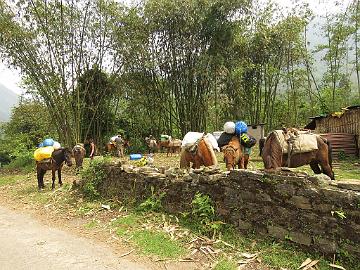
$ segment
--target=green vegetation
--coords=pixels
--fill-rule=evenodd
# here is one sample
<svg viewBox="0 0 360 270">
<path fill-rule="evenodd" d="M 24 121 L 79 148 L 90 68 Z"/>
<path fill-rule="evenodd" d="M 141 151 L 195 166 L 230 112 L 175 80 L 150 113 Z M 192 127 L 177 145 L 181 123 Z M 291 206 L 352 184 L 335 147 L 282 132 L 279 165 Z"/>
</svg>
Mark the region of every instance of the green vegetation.
<svg viewBox="0 0 360 270">
<path fill-rule="evenodd" d="M 233 261 L 228 259 L 223 259 L 219 261 L 214 268 L 214 270 L 237 270 L 238 268 L 237 263 Z"/>
<path fill-rule="evenodd" d="M 82 191 L 86 197 L 87 197 L 92 200 L 99 198 L 100 196 L 98 189 L 99 184 L 103 181 L 106 176 L 106 174 L 104 170 L 104 164 L 110 161 L 106 158 L 97 158 L 99 159 L 94 159 L 89 165 L 89 166 L 81 171 L 81 176 L 83 183 L 81 187 Z"/>
<path fill-rule="evenodd" d="M 151 196 L 138 206 L 137 209 L 140 211 L 149 212 L 147 211 L 152 211 L 157 212 L 161 210 L 162 209 L 161 202 L 162 199 L 165 195 L 164 191 L 159 194 L 155 194 L 154 192 L 154 188 L 155 187 L 151 186 Z"/>
<path fill-rule="evenodd" d="M 148 254 L 155 255 L 161 258 L 177 258 L 180 256 L 185 254 L 186 249 L 182 247 L 179 243 L 175 241 L 170 239 L 166 234 L 162 232 L 142 231 L 137 231 L 133 233 L 133 240 L 135 244 L 139 247 L 144 254 Z"/>
<path fill-rule="evenodd" d="M 191 213 L 192 222 L 194 222 L 196 226 L 201 233 L 208 234 L 212 234 L 212 236 L 215 236 L 217 232 L 221 229 L 221 227 L 224 223 L 216 220 L 215 214 L 215 210 L 211 199 L 208 195 L 204 195 L 200 193 L 196 193 L 194 198 L 191 203 L 192 208 Z"/>
<path fill-rule="evenodd" d="M 99 222 L 96 220 L 92 220 L 83 226 L 87 229 L 92 229 L 96 228 Z"/>
<path fill-rule="evenodd" d="M 309 46 L 308 34 L 312 29 L 314 14 L 308 5 L 300 3 L 289 11 L 282 10 L 281 6 L 266 2 L 259 6 L 257 1 L 190 0 L 186 1 L 160 0 L 146 0 L 131 8 L 115 1 L 57 1 L 50 2 L 34 1 L 30 4 L 21 0 L 15 0 L 12 5 L 5 1 L 0 2 L 0 47 L 4 61 L 13 68 L 21 71 L 23 82 L 30 96 L 41 102 L 30 111 L 34 121 L 28 123 L 31 138 L 33 147 L 46 135 L 54 135 L 63 144 L 69 146 L 93 137 L 99 146 L 120 129 L 133 141 L 132 150 L 144 150 L 143 138 L 150 133 L 158 137 L 163 132 L 180 137 L 190 130 L 212 131 L 221 129 L 225 121 L 239 119 L 252 123 L 265 123 L 268 131 L 283 125 L 302 127 L 308 122 L 308 117 L 338 111 L 342 108 L 360 102 L 360 77 L 358 65 L 359 13 L 358 2 L 354 0 L 338 4 L 344 6 L 341 12 L 327 16 L 318 34 L 326 39 L 314 48 Z M 22 117 L 28 117 L 29 113 L 24 113 Z"/>
<path fill-rule="evenodd" d="M 16 183 L 16 182 L 21 180 L 25 178 L 27 178 L 23 176 L 25 175 L 0 175 L 0 186 L 8 185 L 12 185 Z"/>
</svg>

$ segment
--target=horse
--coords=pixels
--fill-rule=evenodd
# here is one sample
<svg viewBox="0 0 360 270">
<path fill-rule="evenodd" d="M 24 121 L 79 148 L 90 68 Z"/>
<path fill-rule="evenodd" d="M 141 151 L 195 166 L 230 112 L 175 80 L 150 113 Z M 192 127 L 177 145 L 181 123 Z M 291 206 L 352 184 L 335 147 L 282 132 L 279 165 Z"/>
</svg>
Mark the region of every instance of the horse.
<svg viewBox="0 0 360 270">
<path fill-rule="evenodd" d="M 262 157 L 265 169 L 267 170 L 272 169 L 277 169 L 280 167 L 289 167 L 293 168 L 298 167 L 309 164 L 314 173 L 317 174 L 323 173 L 329 176 L 333 181 L 335 178 L 334 173 L 332 169 L 332 148 L 330 142 L 324 138 L 319 135 L 316 135 L 316 143 L 318 149 L 303 153 L 296 153 L 290 154 L 290 158 L 287 153 L 283 153 L 282 148 L 278 139 L 277 133 L 271 132 L 267 137 L 265 141 L 264 146 L 262 150 Z M 283 130 L 284 134 L 287 135 L 287 130 Z"/>
<path fill-rule="evenodd" d="M 169 152 L 171 156 L 173 152 L 174 153 L 180 153 L 181 149 L 181 145 L 182 141 L 178 139 L 174 139 L 170 138 L 169 140 L 164 141 L 160 141 L 159 146 L 160 150 L 162 147 L 167 149 L 167 156 L 169 156 Z"/>
<path fill-rule="evenodd" d="M 213 147 L 209 140 L 204 136 L 200 139 L 193 145 L 188 148 L 187 147 L 183 147 L 180 154 L 180 168 L 190 168 L 190 163 L 192 163 L 192 169 L 198 169 L 201 165 L 207 166 L 218 165 L 217 159 L 214 152 Z"/>
<path fill-rule="evenodd" d="M 72 152 L 73 150 L 73 155 L 75 159 L 76 167 L 77 169 L 82 168 L 83 160 L 86 154 L 86 151 L 84 147 L 84 144 L 79 143 L 74 146 Z"/>
<path fill-rule="evenodd" d="M 44 183 L 43 178 L 47 170 L 51 170 L 52 172 L 52 190 L 56 189 L 55 188 L 55 172 L 58 171 L 58 175 L 59 185 L 62 186 L 61 174 L 61 170 L 63 166 L 64 161 L 69 167 L 72 166 L 72 159 L 71 161 L 72 154 L 72 150 L 69 148 L 62 148 L 53 151 L 51 158 L 43 161 L 36 161 L 36 166 L 38 185 L 38 189 L 40 190 L 44 188 Z"/>
<path fill-rule="evenodd" d="M 111 142 L 108 142 L 105 146 L 106 152 L 112 155 L 116 155 L 117 151 L 116 144 Z M 124 140 L 124 145 L 123 143 L 124 149 L 124 153 L 126 150 L 130 145 L 130 142 L 128 140 Z"/>
<path fill-rule="evenodd" d="M 244 148 L 241 144 L 239 139 L 238 136 L 233 136 L 227 145 L 226 145 L 222 147 L 222 151 L 224 154 L 224 162 L 225 160 L 227 170 L 234 170 L 237 164 L 239 169 L 247 169 L 247 167 L 249 159 L 249 155 L 245 153 Z"/>
<path fill-rule="evenodd" d="M 147 145 L 149 154 L 152 153 L 153 153 L 158 149 L 158 145 L 157 141 L 153 138 L 146 137 L 145 140 L 145 141 Z"/>
</svg>

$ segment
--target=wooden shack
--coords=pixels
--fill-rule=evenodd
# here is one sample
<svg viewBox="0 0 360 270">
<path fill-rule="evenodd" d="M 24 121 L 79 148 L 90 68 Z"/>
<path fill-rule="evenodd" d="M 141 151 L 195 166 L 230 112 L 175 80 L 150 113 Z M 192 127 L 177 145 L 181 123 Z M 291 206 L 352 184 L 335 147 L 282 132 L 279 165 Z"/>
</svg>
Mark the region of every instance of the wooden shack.
<svg viewBox="0 0 360 270">
<path fill-rule="evenodd" d="M 325 137 L 332 143 L 335 155 L 339 154 L 342 152 L 348 156 L 359 156 L 360 143 L 359 139 L 360 131 L 360 104 L 355 106 L 350 106 L 345 108 L 340 112 L 333 113 L 328 115 L 322 115 L 311 117 L 311 121 L 305 128 L 313 130 L 317 133 L 321 134 Z"/>
<path fill-rule="evenodd" d="M 265 134 L 265 124 L 254 124 L 250 125 L 246 125 L 248 126 L 248 134 L 252 136 L 254 136 L 258 143 L 260 139 L 264 138 Z"/>
</svg>

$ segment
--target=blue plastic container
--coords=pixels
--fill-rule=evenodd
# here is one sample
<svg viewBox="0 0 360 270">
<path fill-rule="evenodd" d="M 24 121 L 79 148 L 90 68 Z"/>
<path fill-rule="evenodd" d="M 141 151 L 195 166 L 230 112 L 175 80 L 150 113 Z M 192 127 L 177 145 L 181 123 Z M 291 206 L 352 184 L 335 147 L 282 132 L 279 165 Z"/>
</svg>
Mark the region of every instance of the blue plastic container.
<svg viewBox="0 0 360 270">
<path fill-rule="evenodd" d="M 235 123 L 235 134 L 237 135 L 241 135 L 243 133 L 247 133 L 248 130 L 247 125 L 246 123 L 242 121 L 239 121 Z"/>
<path fill-rule="evenodd" d="M 48 138 L 43 141 L 43 146 L 53 146 L 54 142 L 54 140 L 50 138 Z"/>
<path fill-rule="evenodd" d="M 142 154 L 130 154 L 130 160 L 137 160 L 142 158 Z"/>
<path fill-rule="evenodd" d="M 44 147 L 44 145 L 42 141 L 38 146 L 38 148 Z"/>
</svg>

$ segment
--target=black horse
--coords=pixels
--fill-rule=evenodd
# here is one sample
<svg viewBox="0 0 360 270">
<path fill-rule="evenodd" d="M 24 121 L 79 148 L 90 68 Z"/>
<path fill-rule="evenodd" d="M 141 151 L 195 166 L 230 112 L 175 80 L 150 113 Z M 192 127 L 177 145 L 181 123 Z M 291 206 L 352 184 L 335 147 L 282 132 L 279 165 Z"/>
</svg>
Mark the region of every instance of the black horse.
<svg viewBox="0 0 360 270">
<path fill-rule="evenodd" d="M 69 148 L 61 148 L 57 150 L 56 150 L 52 153 L 52 157 L 50 159 L 42 161 L 37 161 L 36 164 L 37 175 L 38 185 L 39 190 L 40 190 L 44 188 L 44 183 L 43 178 L 47 170 L 51 170 L 52 172 L 52 190 L 56 189 L 55 188 L 55 172 L 58 171 L 58 175 L 59 185 L 62 186 L 61 173 L 61 171 L 64 161 L 68 166 L 72 166 L 72 159 L 71 161 L 72 154 L 72 150 Z"/>
</svg>

